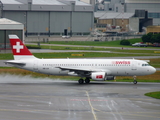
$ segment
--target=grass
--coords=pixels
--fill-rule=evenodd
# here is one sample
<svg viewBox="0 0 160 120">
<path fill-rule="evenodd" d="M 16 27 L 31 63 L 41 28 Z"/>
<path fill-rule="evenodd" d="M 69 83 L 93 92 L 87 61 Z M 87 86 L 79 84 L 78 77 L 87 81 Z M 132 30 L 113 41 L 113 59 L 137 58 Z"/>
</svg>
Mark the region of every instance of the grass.
<svg viewBox="0 0 160 120">
<path fill-rule="evenodd" d="M 142 76 L 137 76 L 137 81 L 140 82 L 160 82 L 160 71 L 156 71 L 156 73 L 150 75 Z M 117 82 L 123 81 L 124 82 L 128 82 L 133 81 L 133 77 L 124 76 L 120 76 L 118 77 L 117 78 Z"/>
<path fill-rule="evenodd" d="M 124 54 L 116 53 L 108 53 L 98 52 L 100 53 L 94 52 L 67 52 L 61 53 L 62 52 L 58 53 L 34 53 L 32 54 L 39 58 L 69 58 L 67 57 L 72 58 L 87 58 L 102 57 L 130 57 L 132 58 L 134 56 L 151 56 L 151 54 L 137 54 L 139 53 L 135 54 L 132 54 L 128 53 Z M 0 60 L 6 60 L 13 59 L 13 55 L 11 53 L 7 53 L 3 54 L 4 53 L 0 54 Z M 84 56 L 71 56 L 71 54 L 84 54 Z"/>
<path fill-rule="evenodd" d="M 158 99 L 160 99 L 160 91 L 156 91 L 158 92 L 153 92 L 147 93 L 144 95 Z"/>
<path fill-rule="evenodd" d="M 117 47 L 121 47 L 124 45 L 120 45 L 120 41 L 107 41 L 109 42 L 105 41 L 101 41 L 97 42 L 93 41 L 51 41 L 47 43 L 44 44 L 56 44 L 71 45 L 79 45 L 94 46 L 106 46 L 111 47 L 112 46 Z M 138 42 L 142 42 L 141 38 L 137 38 L 135 39 L 131 39 L 129 40 L 131 44 Z"/>
<path fill-rule="evenodd" d="M 150 59 L 150 63 L 148 63 L 156 68 L 160 68 L 160 58 L 156 58 L 154 59 Z"/>
<path fill-rule="evenodd" d="M 158 55 L 153 52 L 156 50 L 131 50 L 127 49 L 126 45 L 125 47 L 122 48 L 124 49 L 118 49 L 106 48 L 102 48 L 92 47 L 94 46 L 90 47 L 72 47 L 60 46 L 62 47 L 57 46 L 53 46 L 41 45 L 42 46 L 39 48 L 44 49 L 61 50 L 89 50 L 93 51 L 91 50 L 98 51 L 108 51 L 115 52 L 130 53 L 151 53 L 155 55 Z M 31 48 L 32 46 L 34 48 L 38 46 L 36 45 L 26 45 Z"/>
<path fill-rule="evenodd" d="M 120 40 L 116 40 L 118 41 L 98 41 L 100 42 L 92 41 L 51 41 L 47 43 L 40 42 L 43 44 L 55 44 L 70 45 L 78 45 L 93 46 L 98 46 L 113 47 L 133 47 L 129 45 L 128 46 L 124 45 L 120 45 Z M 138 42 L 142 42 L 142 39 L 140 38 L 137 38 L 133 39 L 129 39 L 130 43 L 133 44 Z M 160 49 L 160 47 L 158 47 L 155 49 Z M 148 47 L 150 48 L 154 48 L 156 47 Z M 143 48 L 142 46 L 141 48 Z"/>
<path fill-rule="evenodd" d="M 147 56 L 148 55 L 135 54 L 128 54 L 130 53 L 126 54 L 112 53 L 103 53 L 89 52 L 71 52 L 73 53 L 69 52 L 65 52 L 67 53 L 35 53 L 34 55 L 39 58 L 69 58 L 67 57 L 72 58 L 88 58 L 103 57 L 129 57 L 129 55 L 132 59 L 133 56 Z M 71 56 L 71 54 L 84 54 L 84 56 Z M 149 57 L 151 55 L 149 54 L 148 54 Z"/>
</svg>

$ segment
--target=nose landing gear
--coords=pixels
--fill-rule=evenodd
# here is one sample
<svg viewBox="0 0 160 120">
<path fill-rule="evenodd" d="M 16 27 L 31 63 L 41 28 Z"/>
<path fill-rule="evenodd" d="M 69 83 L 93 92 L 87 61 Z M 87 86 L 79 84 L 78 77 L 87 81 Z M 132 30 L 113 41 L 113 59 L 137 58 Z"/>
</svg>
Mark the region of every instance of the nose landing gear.
<svg viewBox="0 0 160 120">
<path fill-rule="evenodd" d="M 132 82 L 135 84 L 137 84 L 136 76 L 133 76 L 134 81 Z"/>
</svg>

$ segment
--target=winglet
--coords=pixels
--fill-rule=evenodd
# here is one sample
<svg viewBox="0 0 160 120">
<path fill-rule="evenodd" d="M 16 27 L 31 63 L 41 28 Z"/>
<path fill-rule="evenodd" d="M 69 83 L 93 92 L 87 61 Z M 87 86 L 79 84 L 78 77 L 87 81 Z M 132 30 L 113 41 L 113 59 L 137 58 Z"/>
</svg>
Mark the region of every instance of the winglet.
<svg viewBox="0 0 160 120">
<path fill-rule="evenodd" d="M 17 35 L 9 35 L 10 42 L 12 50 L 13 55 L 15 60 L 20 59 L 36 58 L 32 55 L 32 54 L 28 49 L 18 37 Z"/>
</svg>

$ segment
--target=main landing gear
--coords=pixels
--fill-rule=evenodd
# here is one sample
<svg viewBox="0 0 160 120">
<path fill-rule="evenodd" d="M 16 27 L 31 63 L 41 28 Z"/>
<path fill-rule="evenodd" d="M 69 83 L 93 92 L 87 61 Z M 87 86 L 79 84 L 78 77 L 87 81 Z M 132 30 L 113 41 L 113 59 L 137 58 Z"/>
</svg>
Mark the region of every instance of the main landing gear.
<svg viewBox="0 0 160 120">
<path fill-rule="evenodd" d="M 90 78 L 86 78 L 84 81 L 84 79 L 81 78 L 78 80 L 79 84 L 83 84 L 85 80 L 85 82 L 86 83 L 88 83 L 86 84 L 90 83 Z"/>
<path fill-rule="evenodd" d="M 132 82 L 135 84 L 137 84 L 136 76 L 133 76 L 134 81 Z"/>
</svg>

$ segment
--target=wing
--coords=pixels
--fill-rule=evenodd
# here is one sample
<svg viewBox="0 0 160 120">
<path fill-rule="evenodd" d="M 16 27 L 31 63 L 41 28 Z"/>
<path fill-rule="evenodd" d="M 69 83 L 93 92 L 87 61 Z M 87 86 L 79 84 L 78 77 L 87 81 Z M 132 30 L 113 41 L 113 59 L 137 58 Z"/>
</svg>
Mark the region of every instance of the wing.
<svg viewBox="0 0 160 120">
<path fill-rule="evenodd" d="M 63 67 L 56 67 L 62 70 L 69 70 L 69 72 L 75 72 L 73 73 L 79 75 L 77 76 L 81 76 L 85 77 L 90 76 L 92 72 L 106 72 L 107 74 L 111 74 L 110 70 L 99 69 L 85 68 L 77 68 Z"/>
</svg>

